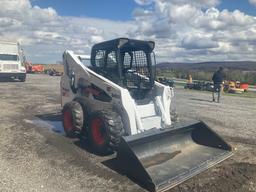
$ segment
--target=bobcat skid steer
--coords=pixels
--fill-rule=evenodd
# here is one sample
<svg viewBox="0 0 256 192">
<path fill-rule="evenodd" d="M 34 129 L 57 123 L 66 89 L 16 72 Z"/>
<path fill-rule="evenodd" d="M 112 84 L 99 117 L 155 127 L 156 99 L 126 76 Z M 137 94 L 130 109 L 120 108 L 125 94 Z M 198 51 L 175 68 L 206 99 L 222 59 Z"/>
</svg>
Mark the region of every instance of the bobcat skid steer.
<svg viewBox="0 0 256 192">
<path fill-rule="evenodd" d="M 67 136 L 72 136 L 76 133 L 80 133 L 86 137 L 96 152 L 106 154 L 117 150 L 117 159 L 124 172 L 142 186 L 150 191 L 165 191 L 226 159 L 232 155 L 232 148 L 219 136 L 203 122 L 195 122 L 173 125 L 170 116 L 170 107 L 174 89 L 155 81 L 155 71 L 154 42 L 120 38 L 96 44 L 92 47 L 91 56 L 76 55 L 71 51 L 65 51 L 63 56 L 64 72 L 61 81 L 61 91 L 63 111 L 63 126 Z"/>
</svg>

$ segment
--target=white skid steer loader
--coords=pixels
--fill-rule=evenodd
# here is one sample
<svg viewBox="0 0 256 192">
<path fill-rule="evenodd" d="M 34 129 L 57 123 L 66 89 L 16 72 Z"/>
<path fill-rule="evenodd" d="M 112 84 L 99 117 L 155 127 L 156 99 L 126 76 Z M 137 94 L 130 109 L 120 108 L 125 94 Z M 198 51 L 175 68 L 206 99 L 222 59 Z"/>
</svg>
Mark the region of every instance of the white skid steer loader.
<svg viewBox="0 0 256 192">
<path fill-rule="evenodd" d="M 71 51 L 65 51 L 63 56 L 64 74 L 61 79 L 61 91 L 63 111 L 63 126 L 67 136 L 72 136 L 76 133 L 83 134 L 89 141 L 95 151 L 99 153 L 107 153 L 117 150 L 117 160 L 127 175 L 133 178 L 141 185 L 150 191 L 162 191 L 167 190 L 226 159 L 232 155 L 232 148 L 219 136 L 205 124 L 199 121 L 173 126 L 170 117 L 170 107 L 174 89 L 155 81 L 155 71 L 154 42 L 120 38 L 96 44 L 92 47 L 91 56 L 76 55 Z"/>
</svg>

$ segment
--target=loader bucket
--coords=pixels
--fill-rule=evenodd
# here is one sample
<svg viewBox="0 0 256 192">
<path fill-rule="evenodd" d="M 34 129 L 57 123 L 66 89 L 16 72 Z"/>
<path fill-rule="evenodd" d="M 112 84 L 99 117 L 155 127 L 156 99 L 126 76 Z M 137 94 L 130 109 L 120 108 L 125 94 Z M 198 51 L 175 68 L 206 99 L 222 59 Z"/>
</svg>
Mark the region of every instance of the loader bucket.
<svg viewBox="0 0 256 192">
<path fill-rule="evenodd" d="M 117 153 L 117 160 L 125 174 L 142 186 L 150 191 L 165 191 L 177 185 L 226 159 L 232 155 L 232 148 L 218 135 L 202 122 L 198 121 L 177 126 L 173 129 L 154 129 L 135 135 L 124 137 L 122 137 Z"/>
</svg>

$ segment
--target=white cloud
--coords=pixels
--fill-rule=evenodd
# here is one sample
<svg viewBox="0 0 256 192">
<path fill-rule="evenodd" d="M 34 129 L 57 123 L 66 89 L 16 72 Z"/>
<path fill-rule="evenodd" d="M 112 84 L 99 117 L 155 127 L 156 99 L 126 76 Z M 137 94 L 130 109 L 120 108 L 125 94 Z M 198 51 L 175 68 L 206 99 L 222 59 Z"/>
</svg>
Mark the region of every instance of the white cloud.
<svg viewBox="0 0 256 192">
<path fill-rule="evenodd" d="M 55 62 L 61 59 L 62 54 L 65 49 L 70 49 L 81 53 L 85 53 L 89 54 L 91 46 L 95 43 L 105 40 L 121 37 L 126 37 L 151 40 L 156 40 L 156 48 L 155 50 L 159 60 L 180 61 L 232 60 L 230 59 L 249 60 L 256 60 L 256 17 L 248 15 L 239 10 L 232 11 L 224 10 L 219 10 L 215 7 L 221 2 L 218 0 L 134 0 L 139 5 L 133 12 L 133 19 L 130 21 L 116 21 L 84 17 L 76 17 L 60 16 L 54 8 L 41 8 L 37 6 L 32 6 L 29 0 L 1 0 L 0 19 L 0 39 L 19 40 L 22 44 L 29 59 L 35 62 Z M 251 4 L 256 0 L 250 0 Z"/>
<path fill-rule="evenodd" d="M 219 4 L 220 2 L 220 0 L 134 0 L 137 4 L 142 5 L 149 5 L 153 3 L 159 4 L 159 5 L 163 6 L 170 3 L 171 4 L 181 5 L 186 4 L 191 4 L 198 7 L 202 7 L 206 8 L 209 7 L 213 7 Z M 251 0 L 253 1 L 255 0 Z"/>
<path fill-rule="evenodd" d="M 249 1 L 252 5 L 256 6 L 256 0 L 249 0 Z"/>
<path fill-rule="evenodd" d="M 157 54 L 160 57 L 174 61 L 194 61 L 217 60 L 229 60 L 233 59 L 248 60 L 256 60 L 255 48 L 256 36 L 256 17 L 248 15 L 239 10 L 232 11 L 224 10 L 221 11 L 214 7 L 220 3 L 218 0 L 193 0 L 155 0 L 153 9 L 151 8 L 148 10 L 138 8 L 134 11 L 134 15 L 137 28 L 134 33 L 139 37 L 147 38 L 151 38 L 157 41 L 156 48 L 158 49 Z"/>
<path fill-rule="evenodd" d="M 205 37 L 197 35 L 198 36 L 188 36 L 184 38 L 181 42 L 181 46 L 186 49 L 208 49 L 215 48 L 219 47 L 218 43 L 214 41 L 209 37 Z"/>
<path fill-rule="evenodd" d="M 89 53 L 91 45 L 98 42 L 109 39 L 116 38 L 119 36 L 126 36 L 126 32 L 132 29 L 133 27 L 131 22 L 121 22 L 101 19 L 82 17 L 71 17 L 61 16 L 51 7 L 43 9 L 37 6 L 32 6 L 29 0 L 1 0 L 0 19 L 0 38 L 8 40 L 19 40 L 24 49 L 28 59 L 37 62 L 55 63 L 57 60 L 61 60 L 62 54 L 65 49 L 69 49 L 80 52 L 81 54 L 84 49 L 83 53 Z"/>
<path fill-rule="evenodd" d="M 136 3 L 140 5 L 148 5 L 152 3 L 153 3 L 154 0 L 135 0 Z"/>
<path fill-rule="evenodd" d="M 101 42 L 104 40 L 102 36 L 98 35 L 92 35 L 90 40 L 91 44 L 93 44 Z"/>
</svg>

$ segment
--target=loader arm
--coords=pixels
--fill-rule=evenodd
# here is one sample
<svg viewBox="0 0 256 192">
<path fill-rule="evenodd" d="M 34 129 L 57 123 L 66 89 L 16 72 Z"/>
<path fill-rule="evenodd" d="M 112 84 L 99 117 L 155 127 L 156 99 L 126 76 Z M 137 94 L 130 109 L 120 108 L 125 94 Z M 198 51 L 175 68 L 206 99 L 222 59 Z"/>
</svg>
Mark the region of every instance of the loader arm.
<svg viewBox="0 0 256 192">
<path fill-rule="evenodd" d="M 94 99 L 91 95 L 86 96 L 82 93 L 85 89 L 92 86 L 92 84 L 98 88 L 106 93 L 111 99 L 108 105 L 113 106 L 118 111 L 123 111 L 122 116 L 124 116 L 125 132 L 129 135 L 133 133 L 138 133 L 136 119 L 135 115 L 134 102 L 127 89 L 125 89 L 114 83 L 108 79 L 98 74 L 92 70 L 88 67 L 83 65 L 83 64 L 79 58 L 81 56 L 75 54 L 71 51 L 65 51 L 63 55 L 64 73 L 62 77 L 61 83 L 62 101 L 62 107 L 66 103 L 71 101 L 75 99 L 77 95 L 81 96 L 85 99 L 90 100 L 95 100 L 95 105 L 101 105 L 105 106 L 106 103 Z M 71 77 L 75 75 L 74 84 L 72 84 Z M 72 90 L 72 86 L 77 89 L 74 93 Z"/>
</svg>

